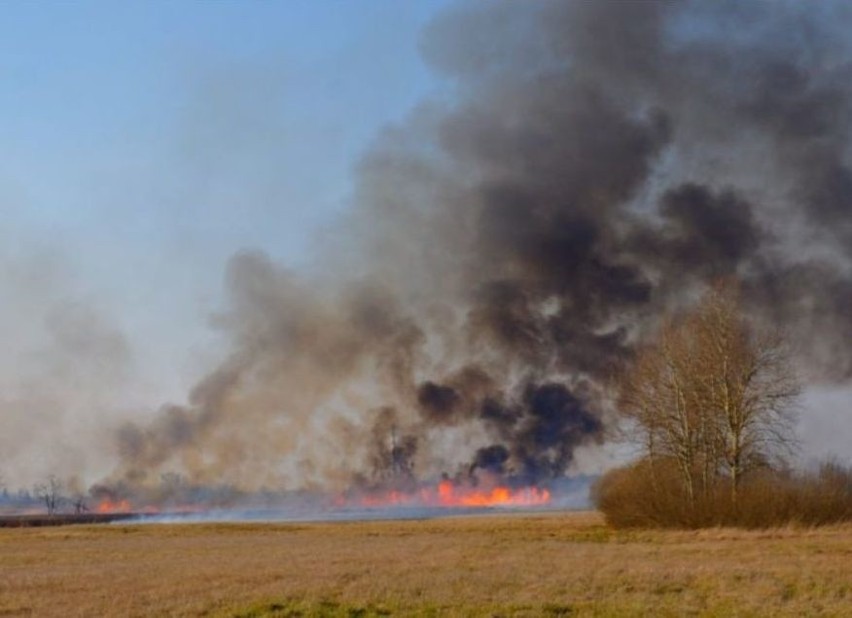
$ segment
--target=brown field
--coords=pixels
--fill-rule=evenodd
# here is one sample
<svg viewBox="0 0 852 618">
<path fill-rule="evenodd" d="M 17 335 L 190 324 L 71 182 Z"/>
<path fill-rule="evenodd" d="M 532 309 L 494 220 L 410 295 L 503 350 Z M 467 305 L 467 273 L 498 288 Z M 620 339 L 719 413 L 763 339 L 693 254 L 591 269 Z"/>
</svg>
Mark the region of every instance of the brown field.
<svg viewBox="0 0 852 618">
<path fill-rule="evenodd" d="M 366 616 L 389 615 L 444 616 L 683 616 L 852 616 L 852 525 L 815 529 L 668 531 L 615 531 L 604 525 L 596 513 L 533 516 L 488 516 L 418 521 L 299 524 L 217 524 L 76 526 L 30 529 L 0 529 L 0 616 Z"/>
</svg>

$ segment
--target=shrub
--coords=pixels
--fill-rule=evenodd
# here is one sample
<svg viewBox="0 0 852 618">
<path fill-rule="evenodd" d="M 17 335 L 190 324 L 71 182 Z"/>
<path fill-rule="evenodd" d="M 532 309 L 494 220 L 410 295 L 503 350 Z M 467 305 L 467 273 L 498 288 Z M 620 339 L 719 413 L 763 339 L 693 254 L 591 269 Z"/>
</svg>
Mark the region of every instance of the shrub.
<svg viewBox="0 0 852 618">
<path fill-rule="evenodd" d="M 692 506 L 680 489 L 677 466 L 672 460 L 652 460 L 645 458 L 633 464 L 612 470 L 599 479 L 592 491 L 592 498 L 611 525 L 618 527 L 660 527 L 693 528 L 712 526 L 733 526 L 751 528 L 762 528 L 787 524 L 820 525 L 852 520 L 852 468 L 843 466 L 836 462 L 826 462 L 814 473 L 794 473 L 788 470 L 774 470 L 767 468 L 753 473 L 743 481 L 736 504 L 730 500 L 730 482 L 719 482 L 708 492 L 697 497 Z"/>
</svg>

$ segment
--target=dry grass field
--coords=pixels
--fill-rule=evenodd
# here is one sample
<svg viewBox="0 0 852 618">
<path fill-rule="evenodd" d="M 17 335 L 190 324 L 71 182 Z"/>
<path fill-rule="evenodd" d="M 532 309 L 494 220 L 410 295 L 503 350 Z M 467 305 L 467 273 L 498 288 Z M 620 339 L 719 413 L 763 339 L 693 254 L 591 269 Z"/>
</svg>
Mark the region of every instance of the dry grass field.
<svg viewBox="0 0 852 618">
<path fill-rule="evenodd" d="M 412 521 L 305 524 L 246 524 L 112 525 L 0 530 L 0 616 L 368 616 L 391 615 L 440 616 L 775 616 L 852 616 L 852 526 L 761 531 L 615 531 L 605 526 L 597 514 L 492 516 Z"/>
</svg>

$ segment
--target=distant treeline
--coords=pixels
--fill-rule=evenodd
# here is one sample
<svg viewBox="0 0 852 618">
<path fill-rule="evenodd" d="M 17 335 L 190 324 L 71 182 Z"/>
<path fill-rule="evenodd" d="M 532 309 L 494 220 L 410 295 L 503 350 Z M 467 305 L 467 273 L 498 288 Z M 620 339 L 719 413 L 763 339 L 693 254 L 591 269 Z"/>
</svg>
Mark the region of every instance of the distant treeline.
<svg viewBox="0 0 852 618">
<path fill-rule="evenodd" d="M 43 505 L 41 499 L 26 489 L 20 489 L 15 491 L 11 491 L 5 487 L 0 490 L 0 512 L 11 510 L 26 510 L 37 509 Z"/>
</svg>

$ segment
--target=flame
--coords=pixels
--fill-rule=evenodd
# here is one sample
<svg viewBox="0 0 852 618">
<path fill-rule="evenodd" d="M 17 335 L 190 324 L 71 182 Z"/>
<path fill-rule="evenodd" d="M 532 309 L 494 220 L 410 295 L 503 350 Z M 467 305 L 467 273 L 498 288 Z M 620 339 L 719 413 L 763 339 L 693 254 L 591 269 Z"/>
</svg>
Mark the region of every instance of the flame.
<svg viewBox="0 0 852 618">
<path fill-rule="evenodd" d="M 447 480 L 440 482 L 438 489 L 440 506 L 539 506 L 550 502 L 550 490 L 534 487 L 526 487 L 518 489 L 514 489 L 504 486 L 497 486 L 487 490 L 479 490 L 475 488 L 459 487 Z"/>
<path fill-rule="evenodd" d="M 533 486 L 515 487 L 500 484 L 498 479 L 479 480 L 478 484 L 460 483 L 445 479 L 436 484 L 422 485 L 408 489 L 376 489 L 362 493 L 339 494 L 333 501 L 334 506 L 340 508 L 355 506 L 370 508 L 384 508 L 398 506 L 446 508 L 519 507 L 533 507 L 547 505 L 551 499 L 551 492 L 547 489 Z M 169 505 L 166 509 L 152 505 L 144 506 L 126 499 L 106 499 L 100 501 L 93 511 L 100 514 L 131 514 L 142 515 L 203 513 L 211 507 L 195 503 Z"/>
<path fill-rule="evenodd" d="M 426 487 L 410 492 L 391 490 L 380 492 L 373 492 L 360 498 L 360 505 L 367 507 L 406 506 L 463 507 L 522 507 L 541 506 L 550 502 L 551 494 L 549 490 L 532 486 L 520 488 L 512 488 L 500 485 L 485 489 L 463 485 L 458 485 L 449 480 L 443 480 L 435 487 Z"/>
<path fill-rule="evenodd" d="M 104 499 L 99 503 L 95 509 L 97 513 L 127 513 L 131 512 L 131 508 L 130 503 L 126 500 L 116 500 Z"/>
<path fill-rule="evenodd" d="M 108 514 L 126 514 L 131 513 L 149 515 L 157 515 L 163 512 L 160 507 L 152 505 L 141 506 L 137 505 L 132 505 L 130 501 L 126 499 L 117 500 L 103 499 L 95 508 L 95 513 Z M 199 513 L 205 511 L 205 507 L 201 505 L 191 504 L 171 506 L 168 510 L 169 513 L 180 514 L 184 514 Z"/>
</svg>

